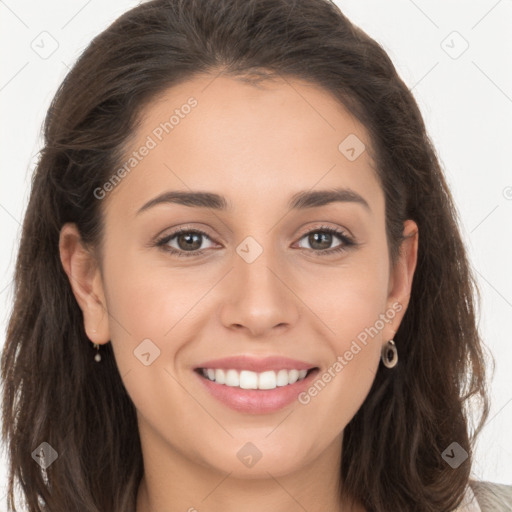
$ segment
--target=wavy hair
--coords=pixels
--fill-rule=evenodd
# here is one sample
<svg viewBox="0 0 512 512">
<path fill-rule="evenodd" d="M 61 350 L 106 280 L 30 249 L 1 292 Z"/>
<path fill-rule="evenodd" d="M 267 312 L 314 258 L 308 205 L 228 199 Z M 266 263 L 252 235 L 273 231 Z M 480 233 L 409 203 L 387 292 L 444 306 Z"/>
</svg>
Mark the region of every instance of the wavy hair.
<svg viewBox="0 0 512 512">
<path fill-rule="evenodd" d="M 370 150 L 385 198 L 386 234 L 392 263 L 399 255 L 404 220 L 413 218 L 419 229 L 418 259 L 408 308 L 394 339 L 402 361 L 392 370 L 380 366 L 366 400 L 344 430 L 340 481 L 344 492 L 375 512 L 404 511 L 429 512 L 450 511 L 460 504 L 470 477 L 474 443 L 489 414 L 484 347 L 476 323 L 475 307 L 480 295 L 460 234 L 458 214 L 416 101 L 382 47 L 343 15 L 337 6 L 326 0 L 152 0 L 129 10 L 91 41 L 59 87 L 45 118 L 43 145 L 33 177 L 15 268 L 13 304 L 1 359 L 3 434 L 9 457 L 8 509 L 15 512 L 14 482 L 20 485 L 27 512 L 133 512 L 143 464 L 135 407 L 125 389 L 110 344 L 102 346 L 102 365 L 94 363 L 94 349 L 84 330 L 83 317 L 59 258 L 59 233 L 65 222 L 76 222 L 84 242 L 101 254 L 104 214 L 93 192 L 108 180 L 120 164 L 146 106 L 168 88 L 201 74 L 224 75 L 254 83 L 274 77 L 303 79 L 328 91 L 366 127 L 372 141 Z M 442 453 L 454 441 L 468 453 L 468 459 L 455 470 L 443 460 Z M 46 441 L 58 454 L 58 459 L 45 469 L 35 462 L 34 452 Z M 475 398 L 480 412 L 476 427 L 470 421 Z"/>
</svg>

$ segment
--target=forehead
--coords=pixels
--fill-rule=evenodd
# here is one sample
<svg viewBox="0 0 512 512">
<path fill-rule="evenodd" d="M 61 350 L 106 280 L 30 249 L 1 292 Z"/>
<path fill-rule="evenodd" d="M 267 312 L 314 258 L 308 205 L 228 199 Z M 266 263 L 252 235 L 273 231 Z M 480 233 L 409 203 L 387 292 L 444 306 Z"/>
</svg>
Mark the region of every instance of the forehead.
<svg viewBox="0 0 512 512">
<path fill-rule="evenodd" d="M 133 213 L 149 198 L 167 189 L 192 190 L 206 190 L 220 193 L 244 204 L 252 198 L 288 197 L 299 190 L 343 186 L 366 191 L 370 194 L 379 193 L 374 169 L 375 165 L 369 154 L 370 140 L 366 129 L 330 93 L 313 84 L 288 78 L 262 82 L 256 86 L 231 77 L 203 75 L 170 88 L 146 106 L 125 155 L 123 178 L 111 195 L 118 196 Z"/>
</svg>

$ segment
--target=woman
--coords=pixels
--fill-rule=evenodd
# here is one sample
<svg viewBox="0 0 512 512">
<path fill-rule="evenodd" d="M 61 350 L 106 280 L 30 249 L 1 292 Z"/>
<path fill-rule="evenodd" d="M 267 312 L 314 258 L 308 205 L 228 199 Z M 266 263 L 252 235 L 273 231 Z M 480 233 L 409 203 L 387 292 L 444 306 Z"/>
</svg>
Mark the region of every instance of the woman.
<svg viewBox="0 0 512 512">
<path fill-rule="evenodd" d="M 456 211 L 416 103 L 382 48 L 324 0 L 155 0 L 137 6 L 96 37 L 67 76 L 50 107 L 45 125 L 45 143 L 35 174 L 17 261 L 15 298 L 2 359 L 4 435 L 10 454 L 9 506 L 13 508 L 12 482 L 19 479 L 28 511 L 146 512 L 164 510 L 453 511 L 476 507 L 470 480 L 472 448 L 489 412 L 483 348 L 476 325 L 473 296 L 476 289 L 457 225 Z M 481 398 L 481 419 L 474 432 L 468 431 L 468 399 Z M 485 483 L 484 497 L 497 490 Z"/>
</svg>

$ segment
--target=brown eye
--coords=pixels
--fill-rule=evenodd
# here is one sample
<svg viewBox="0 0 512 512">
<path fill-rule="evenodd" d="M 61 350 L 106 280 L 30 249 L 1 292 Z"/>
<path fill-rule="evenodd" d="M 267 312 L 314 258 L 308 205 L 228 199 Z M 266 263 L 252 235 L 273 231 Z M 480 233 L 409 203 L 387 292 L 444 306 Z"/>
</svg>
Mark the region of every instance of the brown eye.
<svg viewBox="0 0 512 512">
<path fill-rule="evenodd" d="M 200 234 L 190 232 L 188 233 L 183 233 L 175 236 L 178 245 L 180 249 L 185 250 L 196 250 L 200 248 L 201 244 L 201 239 L 202 235 Z"/>
<path fill-rule="evenodd" d="M 333 235 L 329 233 L 318 231 L 308 235 L 307 239 L 309 244 L 311 248 L 323 250 L 331 248 L 332 241 Z"/>
<path fill-rule="evenodd" d="M 200 249 L 205 237 L 210 241 L 210 237 L 205 233 L 199 230 L 185 229 L 181 229 L 163 237 L 156 242 L 156 245 L 169 252 L 178 256 L 191 256 L 203 254 L 205 248 Z M 171 244 L 172 240 L 176 245 L 172 246 Z"/>
<path fill-rule="evenodd" d="M 340 252 L 345 250 L 351 246 L 356 245 L 354 241 L 342 231 L 328 227 L 321 227 L 307 233 L 300 239 L 306 238 L 309 245 L 309 247 L 301 247 L 320 254 L 330 254 Z M 334 238 L 338 238 L 342 243 L 331 248 Z"/>
</svg>

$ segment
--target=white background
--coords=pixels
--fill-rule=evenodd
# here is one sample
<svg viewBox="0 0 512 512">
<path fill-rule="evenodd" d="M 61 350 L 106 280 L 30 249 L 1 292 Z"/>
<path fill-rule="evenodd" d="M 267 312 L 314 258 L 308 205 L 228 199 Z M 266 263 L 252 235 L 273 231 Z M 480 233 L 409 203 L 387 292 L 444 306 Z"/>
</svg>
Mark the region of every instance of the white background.
<svg viewBox="0 0 512 512">
<path fill-rule="evenodd" d="M 345 14 L 385 48 L 420 105 L 427 127 L 436 147 L 460 214 L 463 234 L 482 294 L 480 327 L 484 340 L 496 359 L 496 370 L 491 380 L 492 406 L 490 417 L 478 442 L 473 471 L 474 478 L 512 484 L 512 338 L 510 333 L 512 313 L 512 79 L 512 0 L 485 0 L 470 2 L 438 0 L 337 0 L 337 4 Z M 27 203 L 31 176 L 41 141 L 41 126 L 52 97 L 71 66 L 93 37 L 104 29 L 121 14 L 140 2 L 124 0 L 66 0 L 26 1 L 0 0 L 0 43 L 2 49 L 0 83 L 1 154 L 0 221 L 2 240 L 0 252 L 0 344 L 4 343 L 7 320 L 12 302 L 12 276 L 23 215 Z M 5 453 L 0 460 L 0 511 L 5 509 L 2 491 L 6 477 Z M 44 46 L 47 50 L 59 44 L 53 54 L 43 59 L 33 48 Z"/>
</svg>

